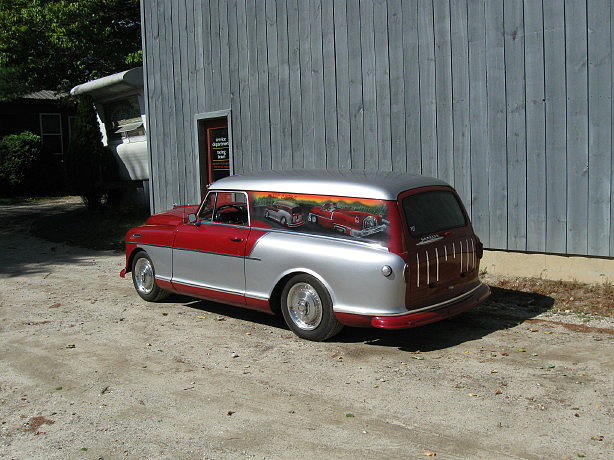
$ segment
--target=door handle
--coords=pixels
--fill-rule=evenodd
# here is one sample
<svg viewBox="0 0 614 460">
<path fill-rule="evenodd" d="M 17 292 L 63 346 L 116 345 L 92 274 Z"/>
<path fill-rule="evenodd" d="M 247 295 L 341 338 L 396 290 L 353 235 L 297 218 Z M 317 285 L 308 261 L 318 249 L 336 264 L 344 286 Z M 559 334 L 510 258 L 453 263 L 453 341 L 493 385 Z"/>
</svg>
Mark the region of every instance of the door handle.
<svg viewBox="0 0 614 460">
<path fill-rule="evenodd" d="M 243 240 L 242 238 L 238 237 L 232 237 L 229 239 L 233 242 L 242 242 Z"/>
</svg>

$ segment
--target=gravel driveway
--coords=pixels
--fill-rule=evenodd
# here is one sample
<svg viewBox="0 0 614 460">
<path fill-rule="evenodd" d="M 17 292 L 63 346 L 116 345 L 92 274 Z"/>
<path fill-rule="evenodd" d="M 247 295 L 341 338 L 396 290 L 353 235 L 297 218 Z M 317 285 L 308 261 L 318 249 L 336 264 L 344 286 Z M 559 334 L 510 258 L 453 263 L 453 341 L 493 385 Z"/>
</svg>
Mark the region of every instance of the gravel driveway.
<svg viewBox="0 0 614 460">
<path fill-rule="evenodd" d="M 554 315 L 526 306 L 511 308 L 492 303 L 454 319 L 412 330 L 392 332 L 348 328 L 331 342 L 313 343 L 297 339 L 277 318 L 228 306 L 178 297 L 162 304 L 145 304 L 134 292 L 130 280 L 117 277 L 123 263 L 123 254 L 80 249 L 31 237 L 28 231 L 34 217 L 75 208 L 75 200 L 58 200 L 21 206 L 0 206 L 0 457 L 7 458 L 381 458 L 525 458 L 611 458 L 614 451 L 614 321 L 603 319 L 583 320 L 573 315 Z"/>
</svg>

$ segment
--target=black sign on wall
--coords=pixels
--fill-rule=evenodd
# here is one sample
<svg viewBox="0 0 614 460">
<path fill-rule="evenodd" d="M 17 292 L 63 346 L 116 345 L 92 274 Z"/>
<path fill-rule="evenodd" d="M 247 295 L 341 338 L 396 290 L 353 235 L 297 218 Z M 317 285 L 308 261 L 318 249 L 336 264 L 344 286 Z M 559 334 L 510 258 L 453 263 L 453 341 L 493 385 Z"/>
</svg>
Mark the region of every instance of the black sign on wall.
<svg viewBox="0 0 614 460">
<path fill-rule="evenodd" d="M 228 127 L 210 128 L 209 131 L 209 155 L 211 166 L 212 180 L 215 181 L 230 175 L 230 160 L 228 134 Z"/>
</svg>

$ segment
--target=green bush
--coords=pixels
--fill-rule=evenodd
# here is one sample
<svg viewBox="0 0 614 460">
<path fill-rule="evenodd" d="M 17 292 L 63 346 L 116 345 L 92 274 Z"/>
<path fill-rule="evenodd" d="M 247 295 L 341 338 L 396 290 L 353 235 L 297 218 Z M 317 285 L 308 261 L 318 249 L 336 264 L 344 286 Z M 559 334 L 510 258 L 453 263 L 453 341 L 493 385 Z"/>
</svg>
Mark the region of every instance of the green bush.
<svg viewBox="0 0 614 460">
<path fill-rule="evenodd" d="M 41 137 L 27 131 L 17 134 L 8 135 L 0 139 L 0 191 L 5 194 L 11 195 L 24 193 L 29 194 L 29 187 L 33 185 L 33 180 L 36 175 L 36 168 L 42 157 L 42 142 Z"/>
</svg>

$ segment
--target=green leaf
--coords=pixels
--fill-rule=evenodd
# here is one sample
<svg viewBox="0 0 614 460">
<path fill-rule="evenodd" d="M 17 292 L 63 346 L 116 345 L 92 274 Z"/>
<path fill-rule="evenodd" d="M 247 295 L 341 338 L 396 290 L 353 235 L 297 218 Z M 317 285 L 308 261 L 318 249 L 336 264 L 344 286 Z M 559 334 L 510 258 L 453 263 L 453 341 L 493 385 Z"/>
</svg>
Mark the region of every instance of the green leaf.
<svg viewBox="0 0 614 460">
<path fill-rule="evenodd" d="M 12 82 L 21 82 L 28 92 L 44 89 L 65 91 L 76 85 L 98 77 L 114 73 L 140 64 L 142 60 L 141 51 L 140 16 L 139 0 L 107 0 L 103 1 L 81 0 L 1 0 L 0 5 L 0 67 L 13 69 L 17 76 Z M 0 98 L 6 95 L 0 79 Z"/>
</svg>

